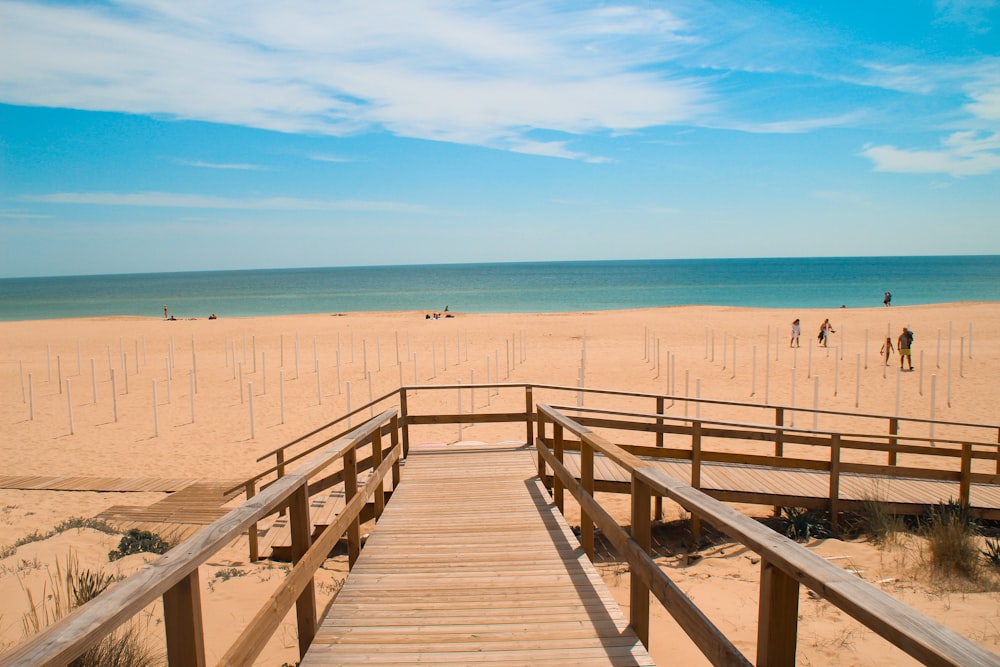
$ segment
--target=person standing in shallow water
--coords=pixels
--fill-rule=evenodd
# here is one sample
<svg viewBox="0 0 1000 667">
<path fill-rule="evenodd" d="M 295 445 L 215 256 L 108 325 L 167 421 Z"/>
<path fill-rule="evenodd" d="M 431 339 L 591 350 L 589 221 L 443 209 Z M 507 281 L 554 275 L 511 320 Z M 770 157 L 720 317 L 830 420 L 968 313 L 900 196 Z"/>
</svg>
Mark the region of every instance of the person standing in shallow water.
<svg viewBox="0 0 1000 667">
<path fill-rule="evenodd" d="M 900 367 L 902 370 L 904 363 L 904 359 L 908 363 L 908 370 L 913 371 L 911 350 L 912 342 L 914 337 L 912 332 L 909 331 L 907 327 L 903 327 L 902 332 L 899 337 L 897 343 L 897 348 L 900 355 Z"/>
</svg>

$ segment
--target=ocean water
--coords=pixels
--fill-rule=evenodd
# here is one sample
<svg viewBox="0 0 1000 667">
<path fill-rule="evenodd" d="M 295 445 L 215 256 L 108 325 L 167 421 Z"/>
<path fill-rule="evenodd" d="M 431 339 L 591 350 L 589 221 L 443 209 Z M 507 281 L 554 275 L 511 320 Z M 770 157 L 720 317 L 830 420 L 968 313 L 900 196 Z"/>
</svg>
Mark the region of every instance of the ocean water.
<svg viewBox="0 0 1000 667">
<path fill-rule="evenodd" d="M 413 310 L 436 311 L 509 313 L 568 312 L 698 304 L 782 308 L 812 308 L 881 306 L 884 291 L 891 290 L 893 305 L 1000 300 L 1000 255 L 980 256 L 739 259 L 599 261 L 283 269 L 0 279 L 0 321 L 120 315 L 162 317 L 164 304 L 178 317 L 236 317 L 306 313 Z"/>
</svg>

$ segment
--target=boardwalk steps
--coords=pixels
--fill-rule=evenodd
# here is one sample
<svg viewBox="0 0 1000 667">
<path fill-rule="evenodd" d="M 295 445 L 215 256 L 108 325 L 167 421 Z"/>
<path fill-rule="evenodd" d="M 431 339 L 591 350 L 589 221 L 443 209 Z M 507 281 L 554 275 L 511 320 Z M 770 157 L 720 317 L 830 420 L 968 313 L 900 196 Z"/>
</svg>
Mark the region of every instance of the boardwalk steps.
<svg viewBox="0 0 1000 667">
<path fill-rule="evenodd" d="M 532 455 L 522 443 L 466 443 L 414 446 L 407 461 L 405 483 L 396 491 L 322 624 L 301 665 L 432 663 L 436 664 L 649 665 L 653 663 L 535 474 Z"/>
</svg>

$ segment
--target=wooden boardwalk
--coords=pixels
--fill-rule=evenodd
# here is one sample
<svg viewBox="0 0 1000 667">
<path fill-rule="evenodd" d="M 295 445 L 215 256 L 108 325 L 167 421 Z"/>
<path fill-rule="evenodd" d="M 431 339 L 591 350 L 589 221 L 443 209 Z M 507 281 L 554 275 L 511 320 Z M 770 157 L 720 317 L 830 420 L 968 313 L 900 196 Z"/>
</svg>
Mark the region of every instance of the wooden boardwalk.
<svg viewBox="0 0 1000 667">
<path fill-rule="evenodd" d="M 829 507 L 830 477 L 826 471 L 782 469 L 758 465 L 711 462 L 701 462 L 699 489 L 721 501 L 814 508 Z M 920 513 L 928 506 L 959 498 L 959 482 L 841 473 L 839 479 L 839 504 L 842 509 L 851 509 L 868 500 L 877 500 L 893 505 L 896 512 Z M 621 468 L 602 456 L 596 456 L 594 466 L 596 489 L 629 494 L 630 479 Z M 970 505 L 978 515 L 991 519 L 1000 518 L 1000 485 L 972 484 L 970 492 Z M 642 457 L 675 478 L 686 483 L 691 483 L 691 462 L 681 460 L 668 460 Z M 565 465 L 578 479 L 580 474 L 579 452 L 567 451 L 564 455 Z"/>
<path fill-rule="evenodd" d="M 461 443 L 450 445 L 419 445 L 412 447 L 405 464 L 404 477 L 323 622 L 301 665 L 408 664 L 653 665 L 651 660 L 536 476 L 532 451 L 520 443 Z"/>
<path fill-rule="evenodd" d="M 0 489 L 25 490 L 116 492 L 160 492 L 171 493 L 182 489 L 199 480 L 192 478 L 132 478 L 65 476 L 14 476 L 0 476 Z"/>
</svg>

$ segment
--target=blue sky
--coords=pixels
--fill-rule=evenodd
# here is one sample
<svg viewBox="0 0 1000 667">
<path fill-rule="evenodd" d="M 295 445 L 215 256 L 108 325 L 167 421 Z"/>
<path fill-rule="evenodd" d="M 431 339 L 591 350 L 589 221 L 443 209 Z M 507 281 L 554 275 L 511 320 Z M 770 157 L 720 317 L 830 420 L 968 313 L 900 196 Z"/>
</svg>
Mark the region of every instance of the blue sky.
<svg viewBox="0 0 1000 667">
<path fill-rule="evenodd" d="M 74 2 L 0 1 L 0 277 L 213 269 L 589 259 L 965 254 L 1000 254 L 1000 4 L 992 0 L 849 2 L 648 2 L 399 0 L 394 2 L 137 0 Z"/>
</svg>

